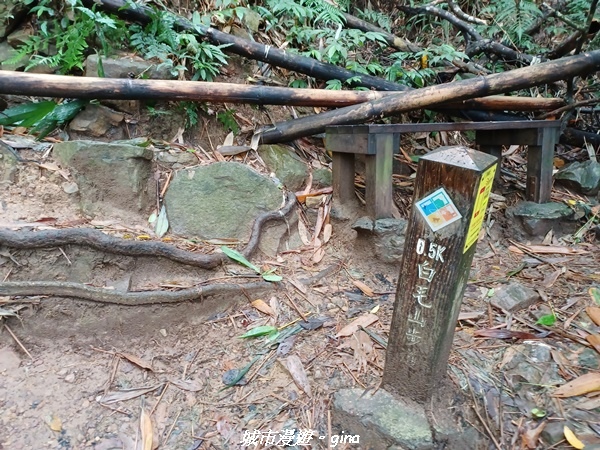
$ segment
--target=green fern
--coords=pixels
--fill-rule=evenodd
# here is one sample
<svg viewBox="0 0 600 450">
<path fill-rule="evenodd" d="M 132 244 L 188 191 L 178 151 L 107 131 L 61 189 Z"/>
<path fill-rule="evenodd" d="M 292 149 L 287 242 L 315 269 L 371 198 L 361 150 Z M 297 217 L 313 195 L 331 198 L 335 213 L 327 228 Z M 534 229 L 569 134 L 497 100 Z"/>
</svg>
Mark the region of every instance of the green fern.
<svg viewBox="0 0 600 450">
<path fill-rule="evenodd" d="M 534 46 L 534 42 L 525 32 L 534 22 L 538 18 L 541 16 L 541 12 L 535 2 L 531 0 L 499 0 L 491 3 L 481 11 L 482 15 L 488 16 L 494 24 L 481 30 L 491 37 L 500 32 L 510 43 L 518 48 L 526 49 L 530 49 Z"/>
</svg>

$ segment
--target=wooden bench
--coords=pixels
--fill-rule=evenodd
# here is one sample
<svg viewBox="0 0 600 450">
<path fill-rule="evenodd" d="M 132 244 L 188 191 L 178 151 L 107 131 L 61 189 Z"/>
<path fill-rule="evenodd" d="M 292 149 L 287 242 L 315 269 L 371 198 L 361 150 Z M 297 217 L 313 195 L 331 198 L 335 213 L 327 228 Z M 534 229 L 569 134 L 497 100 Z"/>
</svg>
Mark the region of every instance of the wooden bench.
<svg viewBox="0 0 600 450">
<path fill-rule="evenodd" d="M 392 181 L 393 154 L 398 152 L 401 133 L 412 133 L 442 131 L 463 131 L 474 130 L 480 150 L 502 159 L 502 145 L 528 145 L 526 195 L 526 199 L 539 203 L 549 202 L 551 193 L 554 149 L 560 131 L 561 121 L 533 120 L 528 121 L 434 123 L 348 126 L 334 126 L 326 128 L 325 146 L 332 154 L 333 190 L 334 196 L 342 205 L 354 199 L 355 154 L 364 154 L 366 167 L 365 179 L 366 183 L 366 202 L 368 215 L 375 219 L 392 217 L 393 206 Z"/>
</svg>

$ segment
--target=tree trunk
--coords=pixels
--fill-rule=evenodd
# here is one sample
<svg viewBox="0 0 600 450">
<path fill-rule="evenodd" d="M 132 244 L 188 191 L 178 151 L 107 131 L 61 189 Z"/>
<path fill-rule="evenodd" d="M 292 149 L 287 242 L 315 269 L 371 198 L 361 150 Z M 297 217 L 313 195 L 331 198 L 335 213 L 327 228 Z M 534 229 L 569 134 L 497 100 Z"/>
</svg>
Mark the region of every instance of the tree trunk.
<svg viewBox="0 0 600 450">
<path fill-rule="evenodd" d="M 600 68 L 600 50 L 536 65 L 481 77 L 391 95 L 385 98 L 316 115 L 277 124 L 261 133 L 261 142 L 265 144 L 288 141 L 301 137 L 323 132 L 327 126 L 357 124 L 376 118 L 381 118 L 408 111 L 436 106 L 440 104 L 482 96 L 510 92 L 593 72 Z"/>
</svg>

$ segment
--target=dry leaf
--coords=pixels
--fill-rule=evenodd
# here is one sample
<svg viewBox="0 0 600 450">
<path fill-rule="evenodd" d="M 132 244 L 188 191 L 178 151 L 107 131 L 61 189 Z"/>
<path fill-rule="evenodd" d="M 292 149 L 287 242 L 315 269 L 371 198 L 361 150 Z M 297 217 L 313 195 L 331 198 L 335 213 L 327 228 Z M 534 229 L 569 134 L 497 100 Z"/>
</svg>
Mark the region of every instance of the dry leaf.
<svg viewBox="0 0 600 450">
<path fill-rule="evenodd" d="M 529 449 L 533 449 L 537 448 L 540 435 L 546 425 L 546 422 L 542 422 L 540 425 L 532 429 L 525 431 L 522 436 L 523 444 Z"/>
<path fill-rule="evenodd" d="M 234 133 L 232 132 L 230 132 L 226 137 L 223 143 L 223 146 L 232 146 L 234 142 Z"/>
<path fill-rule="evenodd" d="M 564 268 L 560 269 L 558 269 L 552 273 L 545 277 L 545 278 L 541 283 L 543 287 L 548 288 L 552 287 L 552 286 L 557 280 L 559 276 L 565 272 Z"/>
<path fill-rule="evenodd" d="M 346 337 L 351 335 L 358 331 L 360 327 L 365 328 L 374 323 L 378 320 L 378 316 L 368 313 L 359 317 L 341 329 L 336 335 L 336 337 Z"/>
<path fill-rule="evenodd" d="M 586 336 L 586 340 L 593 346 L 596 351 L 600 353 L 600 335 L 598 334 L 593 334 Z"/>
<path fill-rule="evenodd" d="M 115 403 L 121 401 L 126 401 L 141 396 L 160 388 L 163 384 L 159 384 L 154 386 L 149 387 L 137 388 L 119 391 L 110 392 L 105 395 L 97 397 L 97 402 L 104 404 L 108 404 Z"/>
<path fill-rule="evenodd" d="M 480 311 L 468 311 L 466 312 L 461 312 L 458 317 L 457 321 L 467 320 L 471 320 L 476 319 L 482 316 L 483 316 L 484 313 Z"/>
<path fill-rule="evenodd" d="M 552 396 L 557 397 L 564 398 L 576 396 L 600 390 L 600 373 L 588 373 L 577 378 L 563 385 L 553 392 Z"/>
<path fill-rule="evenodd" d="M 598 396 L 593 398 L 582 401 L 573 405 L 575 408 L 583 410 L 593 410 L 599 408 L 600 408 L 600 396 Z"/>
<path fill-rule="evenodd" d="M 332 225 L 329 223 L 328 223 L 324 225 L 323 232 L 323 242 L 326 243 L 329 241 L 332 235 Z"/>
<path fill-rule="evenodd" d="M 129 354 L 125 353 L 118 353 L 118 356 L 122 357 L 126 359 L 132 363 L 144 369 L 148 370 L 153 371 L 151 364 L 144 360 L 134 355 Z"/>
<path fill-rule="evenodd" d="M 62 423 L 61 419 L 57 416 L 52 415 L 48 424 L 51 430 L 57 432 L 61 432 L 62 430 Z"/>
<path fill-rule="evenodd" d="M 598 326 L 600 326 L 600 307 L 586 307 L 586 312 L 587 314 L 594 323 Z"/>
<path fill-rule="evenodd" d="M 310 233 L 302 220 L 298 220 L 298 229 L 299 235 L 304 245 L 310 245 L 311 243 Z"/>
<path fill-rule="evenodd" d="M 262 299 L 258 299 L 253 301 L 252 300 L 251 304 L 254 308 L 263 313 L 271 316 L 275 316 L 275 313 L 273 309 L 265 302 Z"/>
<path fill-rule="evenodd" d="M 198 392 L 202 390 L 204 386 L 200 381 L 190 381 L 171 379 L 168 381 L 175 386 L 183 390 L 190 392 Z"/>
<path fill-rule="evenodd" d="M 586 254 L 590 252 L 576 249 L 571 247 L 561 246 L 530 245 L 528 246 L 523 245 L 521 247 L 526 250 L 533 253 L 540 254 L 564 254 L 568 255 L 579 254 Z M 512 252 L 520 254 L 524 254 L 524 251 L 516 246 L 512 245 L 507 248 Z"/>
<path fill-rule="evenodd" d="M 583 449 L 585 447 L 583 443 L 579 440 L 570 428 L 565 425 L 563 429 L 563 432 L 566 439 L 571 446 L 579 450 Z"/>
<path fill-rule="evenodd" d="M 142 450 L 152 450 L 153 446 L 153 429 L 151 420 L 150 416 L 142 406 L 141 410 L 140 421 L 140 427 L 142 442 Z"/>
<path fill-rule="evenodd" d="M 315 264 L 319 264 L 317 263 L 321 262 L 325 255 L 325 250 L 321 247 L 322 248 L 318 248 L 313 255 L 312 260 L 312 262 Z"/>
<path fill-rule="evenodd" d="M 297 355 L 290 355 L 284 360 L 284 364 L 287 369 L 292 377 L 297 386 L 303 391 L 310 397 L 312 395 L 310 385 L 304 368 L 302 363 L 300 359 Z"/>
<path fill-rule="evenodd" d="M 373 297 L 374 293 L 372 289 L 364 283 L 358 280 L 353 280 L 353 284 L 362 291 L 365 295 L 369 297 Z"/>
</svg>

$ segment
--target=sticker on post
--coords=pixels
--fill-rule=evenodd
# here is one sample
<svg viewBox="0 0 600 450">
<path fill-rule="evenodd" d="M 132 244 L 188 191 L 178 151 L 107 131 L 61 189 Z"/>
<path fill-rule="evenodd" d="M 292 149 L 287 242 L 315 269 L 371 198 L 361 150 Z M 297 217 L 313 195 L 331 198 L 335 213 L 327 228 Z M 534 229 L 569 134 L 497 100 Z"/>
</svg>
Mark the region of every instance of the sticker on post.
<svg viewBox="0 0 600 450">
<path fill-rule="evenodd" d="M 444 189 L 440 188 L 431 194 L 420 200 L 415 205 L 433 231 L 436 231 L 458 220 L 462 217 L 458 210 Z"/>
<path fill-rule="evenodd" d="M 473 244 L 477 241 L 483 222 L 495 175 L 497 164 L 494 164 L 482 174 L 479 185 L 472 215 L 463 251 L 465 254 Z"/>
</svg>

